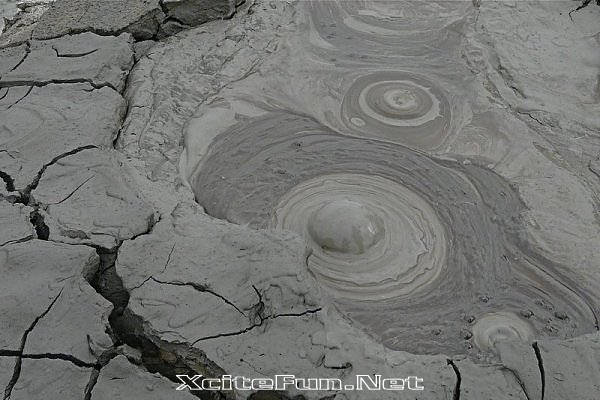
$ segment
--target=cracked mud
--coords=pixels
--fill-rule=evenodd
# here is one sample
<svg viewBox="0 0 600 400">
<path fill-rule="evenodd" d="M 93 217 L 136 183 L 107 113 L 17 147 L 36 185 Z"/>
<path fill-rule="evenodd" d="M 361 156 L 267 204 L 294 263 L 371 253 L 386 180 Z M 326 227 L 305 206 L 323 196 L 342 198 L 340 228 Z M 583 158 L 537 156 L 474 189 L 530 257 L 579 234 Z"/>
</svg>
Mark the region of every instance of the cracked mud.
<svg viewBox="0 0 600 400">
<path fill-rule="evenodd" d="M 322 391 L 248 392 L 240 391 L 176 392 L 176 375 L 269 377 L 284 373 L 304 377 L 329 377 L 353 384 L 356 374 L 423 377 L 425 391 L 404 393 L 419 399 L 593 400 L 600 398 L 599 273 L 600 128 L 598 87 L 600 7 L 574 7 L 571 2 L 263 1 L 134 0 L 130 1 L 59 0 L 21 3 L 0 37 L 0 349 L 0 381 L 4 399 L 163 399 L 169 397 L 216 399 L 396 399 L 395 392 Z"/>
</svg>

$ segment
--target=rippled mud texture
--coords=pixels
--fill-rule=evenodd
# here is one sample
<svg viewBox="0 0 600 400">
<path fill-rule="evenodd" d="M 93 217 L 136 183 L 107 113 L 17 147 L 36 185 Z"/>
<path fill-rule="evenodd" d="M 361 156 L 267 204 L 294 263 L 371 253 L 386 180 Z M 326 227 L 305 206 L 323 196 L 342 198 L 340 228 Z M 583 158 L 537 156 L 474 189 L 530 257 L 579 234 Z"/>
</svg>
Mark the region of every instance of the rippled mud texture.
<svg viewBox="0 0 600 400">
<path fill-rule="evenodd" d="M 271 226 L 302 233 L 313 253 L 308 260 L 308 266 L 318 279 L 338 297 L 369 301 L 393 298 L 408 298 L 437 277 L 445 260 L 446 254 L 444 229 L 433 209 L 422 198 L 398 183 L 375 175 L 340 173 L 318 176 L 301 183 L 286 193 L 275 208 Z"/>
<path fill-rule="evenodd" d="M 534 334 L 532 326 L 522 318 L 513 313 L 503 312 L 486 314 L 476 322 L 473 329 L 474 342 L 478 348 L 488 351 L 495 351 L 495 345 L 501 341 L 512 340 L 529 344 L 534 343 Z"/>
<path fill-rule="evenodd" d="M 448 48 L 457 41 L 458 33 L 454 26 L 460 23 L 465 15 L 473 11 L 473 5 L 469 2 L 377 1 L 366 1 L 311 1 L 308 6 L 311 17 L 312 25 L 320 40 L 320 47 L 324 50 L 336 51 L 342 53 L 353 52 L 345 62 L 351 63 L 417 56 L 429 58 L 433 56 L 436 49 Z"/>
<path fill-rule="evenodd" d="M 558 267 L 535 254 L 524 239 L 521 217 L 524 206 L 509 183 L 488 169 L 467 163 L 439 160 L 395 144 L 340 135 L 308 118 L 285 113 L 272 113 L 238 124 L 214 140 L 195 179 L 194 189 L 197 200 L 213 216 L 257 228 L 271 227 L 294 230 L 304 236 L 312 252 L 306 263 L 316 279 L 341 309 L 389 348 L 420 353 L 463 352 L 471 347 L 470 323 L 493 313 L 511 313 L 519 324 L 531 325 L 536 337 L 554 336 L 565 338 L 592 331 L 596 323 L 587 294 L 563 273 L 558 281 Z M 476 341 L 486 352 L 499 330 L 512 329 L 512 320 L 487 317 Z M 567 318 L 553 318 L 556 311 L 564 313 Z"/>
</svg>

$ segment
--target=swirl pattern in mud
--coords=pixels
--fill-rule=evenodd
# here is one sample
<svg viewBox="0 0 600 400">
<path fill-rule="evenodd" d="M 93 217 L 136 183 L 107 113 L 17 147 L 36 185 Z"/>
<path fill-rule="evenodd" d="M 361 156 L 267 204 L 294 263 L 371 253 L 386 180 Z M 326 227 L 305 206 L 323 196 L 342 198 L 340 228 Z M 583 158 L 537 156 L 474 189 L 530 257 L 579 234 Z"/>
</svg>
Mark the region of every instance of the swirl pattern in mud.
<svg viewBox="0 0 600 400">
<path fill-rule="evenodd" d="M 239 124 L 215 138 L 191 182 L 197 199 L 212 216 L 260 228 L 276 227 L 294 230 L 305 237 L 312 252 L 307 264 L 315 277 L 342 312 L 389 348 L 421 353 L 463 352 L 472 346 L 473 324 L 490 313 L 526 314 L 535 336 L 569 337 L 593 330 L 596 321 L 587 295 L 555 264 L 538 256 L 522 236 L 521 215 L 524 207 L 517 194 L 507 182 L 490 170 L 475 165 L 435 159 L 393 143 L 336 134 L 309 118 L 285 113 L 271 113 Z M 563 312 L 569 318 L 554 318 L 555 311 Z M 504 324 L 503 320 L 496 319 L 494 324 Z"/>
<path fill-rule="evenodd" d="M 312 250 L 308 265 L 319 281 L 338 296 L 362 300 L 376 300 L 405 297 L 434 281 L 444 264 L 445 252 L 444 229 L 432 208 L 415 194 L 395 182 L 377 176 L 358 174 L 334 174 L 317 177 L 301 183 L 289 191 L 281 200 L 274 213 L 273 226 L 302 233 Z"/>
<path fill-rule="evenodd" d="M 442 91 L 426 79 L 415 74 L 392 71 L 381 71 L 357 78 L 344 96 L 341 113 L 342 119 L 350 130 L 359 134 L 405 144 L 415 148 L 432 149 L 439 146 L 448 133 L 450 122 L 450 106 Z"/>
<path fill-rule="evenodd" d="M 467 2 L 460 3 L 443 1 L 368 1 L 364 0 L 352 1 L 307 1 L 313 27 L 320 40 L 313 43 L 325 50 L 349 51 L 348 56 L 354 56 L 354 61 L 378 59 L 399 58 L 414 56 L 429 57 L 435 48 L 448 48 L 449 42 L 458 39 L 458 34 L 448 27 L 463 19 L 474 8 Z M 412 46 L 406 46 L 407 41 L 412 42 Z"/>
</svg>

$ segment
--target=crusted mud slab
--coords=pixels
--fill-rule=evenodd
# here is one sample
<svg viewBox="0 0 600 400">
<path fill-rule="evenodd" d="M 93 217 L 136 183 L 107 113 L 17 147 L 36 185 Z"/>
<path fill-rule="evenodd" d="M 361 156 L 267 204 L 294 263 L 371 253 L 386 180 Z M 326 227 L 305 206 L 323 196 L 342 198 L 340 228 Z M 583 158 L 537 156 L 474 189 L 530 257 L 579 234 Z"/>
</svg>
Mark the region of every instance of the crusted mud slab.
<svg viewBox="0 0 600 400">
<path fill-rule="evenodd" d="M 572 1 L 534 2 L 135 0 L 61 0 L 23 3 L 0 37 L 0 342 L 0 383 L 4 399 L 298 399 L 555 400 L 600 398 L 600 137 L 600 7 L 591 5 L 569 14 L 576 5 Z M 282 390 L 176 391 L 181 374 L 211 378 L 227 375 L 269 379 L 278 374 L 338 379 L 345 385 L 355 384 L 357 375 L 422 378 L 422 391 Z"/>
</svg>

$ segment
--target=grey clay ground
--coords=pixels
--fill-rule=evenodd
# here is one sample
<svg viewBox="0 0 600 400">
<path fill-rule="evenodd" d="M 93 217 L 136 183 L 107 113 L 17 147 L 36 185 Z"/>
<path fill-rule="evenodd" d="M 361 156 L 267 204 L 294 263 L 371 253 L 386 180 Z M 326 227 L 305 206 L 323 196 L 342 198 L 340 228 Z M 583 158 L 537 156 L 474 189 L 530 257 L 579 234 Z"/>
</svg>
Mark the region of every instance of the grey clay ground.
<svg viewBox="0 0 600 400">
<path fill-rule="evenodd" d="M 52 4 L 28 4 L 0 37 L 0 363 L 0 379 L 5 399 L 136 399 L 193 398 L 189 392 L 175 392 L 174 374 L 269 376 L 282 373 L 353 380 L 356 373 L 423 377 L 426 390 L 403 394 L 424 400 L 463 399 L 594 400 L 600 398 L 599 286 L 600 91 L 600 8 L 590 6 L 568 17 L 573 2 L 334 2 L 147 0 L 59 0 Z M 303 392 L 305 398 L 366 399 L 399 398 L 397 393 Z M 293 398 L 298 392 L 268 394 L 225 392 L 201 398 Z M 340 219 L 336 206 L 354 217 Z"/>
</svg>

